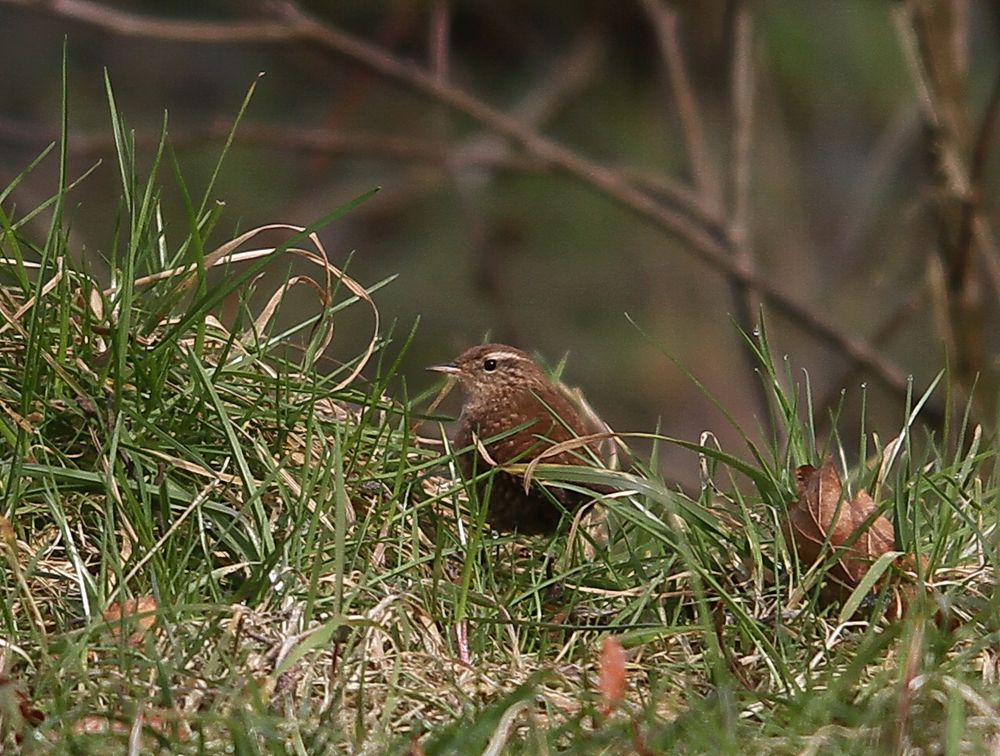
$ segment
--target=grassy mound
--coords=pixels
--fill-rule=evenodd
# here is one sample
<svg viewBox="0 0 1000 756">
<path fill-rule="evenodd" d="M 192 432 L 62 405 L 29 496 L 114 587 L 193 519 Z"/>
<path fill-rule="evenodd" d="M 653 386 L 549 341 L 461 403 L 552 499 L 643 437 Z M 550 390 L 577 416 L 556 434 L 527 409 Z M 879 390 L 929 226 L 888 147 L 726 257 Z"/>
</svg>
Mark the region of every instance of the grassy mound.
<svg viewBox="0 0 1000 756">
<path fill-rule="evenodd" d="M 396 372 L 408 338 L 382 331 L 373 292 L 333 264 L 315 232 L 351 208 L 346 205 L 306 230 L 283 225 L 246 231 L 218 244 L 223 208 L 211 201 L 212 185 L 195 201 L 165 140 L 141 179 L 132 143 L 108 89 L 122 183 L 120 206 L 109 213 L 107 247 L 96 257 L 75 247 L 65 207 L 86 183 L 66 175 L 65 144 L 38 158 L 60 162 L 60 181 L 50 200 L 30 210 L 12 208 L 8 199 L 19 178 L 0 194 L 3 286 L 0 290 L 0 504 L 4 569 L 0 576 L 0 708 L 5 748 L 49 752 L 151 751 L 268 753 L 405 752 L 415 753 L 761 751 L 986 750 L 1000 737 L 994 573 L 998 517 L 994 449 L 979 429 L 958 428 L 954 445 L 914 429 L 925 394 L 900 411 L 900 435 L 886 444 L 863 435 L 845 453 L 841 438 L 817 439 L 809 417 L 809 395 L 771 358 L 765 334 L 751 335 L 772 399 L 778 436 L 768 445 L 721 451 L 707 434 L 698 443 L 641 433 L 654 444 L 648 460 L 628 460 L 623 470 L 532 468 L 537 479 L 616 490 L 551 541 L 485 533 L 481 508 L 455 474 L 438 417 L 427 416 L 428 396 L 407 397 Z M 817 564 L 800 563 L 783 532 L 788 505 L 796 501 L 795 468 L 829 454 L 859 459 L 851 489 L 867 488 L 895 528 L 897 549 L 915 557 L 917 587 L 900 618 L 891 618 L 890 560 L 880 560 L 834 603 L 823 598 L 839 560 L 828 545 Z M 701 470 L 701 488 L 685 492 L 657 477 L 656 449 L 667 443 L 688 447 Z M 332 366 L 324 359 L 345 314 L 373 329 L 364 349 Z M 166 228 L 161 205 L 170 200 L 186 208 L 186 228 Z M 624 660 L 601 648 L 611 635 L 625 651 Z"/>
</svg>

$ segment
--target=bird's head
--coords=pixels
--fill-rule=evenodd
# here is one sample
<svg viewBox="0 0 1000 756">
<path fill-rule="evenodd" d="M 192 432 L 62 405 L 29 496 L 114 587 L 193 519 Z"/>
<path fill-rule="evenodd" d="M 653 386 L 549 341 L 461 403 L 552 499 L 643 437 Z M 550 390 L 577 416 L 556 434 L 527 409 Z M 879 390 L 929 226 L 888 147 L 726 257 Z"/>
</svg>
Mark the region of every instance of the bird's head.
<svg viewBox="0 0 1000 756">
<path fill-rule="evenodd" d="M 451 362 L 429 368 L 429 370 L 446 374 L 457 380 L 466 396 L 467 402 L 476 403 L 502 397 L 518 390 L 544 391 L 551 388 L 549 380 L 534 360 L 524 352 L 511 346 L 499 344 L 488 344 L 468 349 Z"/>
</svg>

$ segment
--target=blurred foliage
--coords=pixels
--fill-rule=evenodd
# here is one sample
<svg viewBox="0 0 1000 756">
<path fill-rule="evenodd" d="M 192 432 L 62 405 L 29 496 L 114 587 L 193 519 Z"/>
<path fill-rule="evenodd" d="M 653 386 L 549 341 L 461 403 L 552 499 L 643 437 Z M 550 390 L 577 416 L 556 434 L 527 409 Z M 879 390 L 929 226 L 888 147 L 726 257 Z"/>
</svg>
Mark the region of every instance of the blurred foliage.
<svg viewBox="0 0 1000 756">
<path fill-rule="evenodd" d="M 735 441 L 709 400 L 627 321 L 626 312 L 731 408 L 741 425 L 766 427 L 754 400 L 755 377 L 745 363 L 727 281 L 688 255 L 682 245 L 582 183 L 556 175 L 406 159 L 376 150 L 336 153 L 291 147 L 278 139 L 239 137 L 216 190 L 228 203 L 220 235 L 275 221 L 305 224 L 377 184 L 384 191 L 323 238 L 341 265 L 350 256 L 350 274 L 369 283 L 398 272 L 399 279 L 378 297 L 382 313 L 406 330 L 418 316 L 422 322 L 404 370 L 416 390 L 430 383 L 420 370 L 487 336 L 536 350 L 554 363 L 568 352 L 567 380 L 582 386 L 603 416 L 617 429 L 651 428 L 659 417 L 671 435 L 693 437 L 706 428 Z M 870 336 L 924 279 L 936 237 L 928 221 L 927 158 L 916 88 L 892 17 L 899 4 L 866 0 L 770 0 L 754 4 L 755 93 L 750 172 L 749 234 L 756 265 L 784 291 L 835 321 L 845 333 Z M 307 44 L 191 44 L 125 37 L 19 5 L 0 6 L 0 132 L 0 184 L 7 184 L 57 132 L 60 53 L 64 35 L 70 48 L 72 171 L 77 174 L 112 152 L 112 144 L 86 136 L 107 134 L 102 70 L 110 72 L 123 111 L 148 148 L 166 113 L 185 177 L 197 187 L 208 181 L 229 124 L 248 86 L 264 71 L 241 134 L 261 126 L 323 129 L 335 134 L 399 136 L 455 147 L 483 137 L 483 129 L 432 101 Z M 591 70 L 566 98 L 557 98 L 538 130 L 595 159 L 688 181 L 682 124 L 643 3 L 467 1 L 449 3 L 448 80 L 504 111 L 515 112 L 526 98 L 547 96 L 547 79 L 580 40 L 592 39 Z M 705 128 L 708 156 L 724 178 L 732 160 L 729 2 L 678 2 L 681 42 Z M 428 65 L 428 30 L 435 3 L 395 0 L 389 2 L 303 3 L 303 9 L 418 66 Z M 861 377 L 844 372 L 849 364 L 802 329 L 769 313 L 774 348 L 806 366 L 818 397 L 847 389 L 848 406 L 859 401 Z M 75 249 L 99 272 L 114 240 L 101 236 L 117 190 L 114 163 L 105 159 L 69 208 Z M 998 63 L 995 9 L 988 2 L 969 2 L 969 111 L 982 113 Z M 944 363 L 944 350 L 927 304 L 908 319 L 885 350 L 924 386 Z M 281 18 L 282 3 L 207 2 L 107 4 L 127 11 L 196 20 Z M 367 332 L 348 318 L 338 326 L 333 358 L 355 354 Z M 897 427 L 898 412 L 880 409 L 881 388 L 869 390 L 869 431 Z M 51 175 L 42 170 L 20 185 L 12 200 L 33 207 Z M 986 165 L 985 215 L 995 219 L 996 152 Z M 179 197 L 166 197 L 167 229 L 183 226 Z M 691 481 L 696 465 L 667 457 L 672 474 Z"/>
</svg>

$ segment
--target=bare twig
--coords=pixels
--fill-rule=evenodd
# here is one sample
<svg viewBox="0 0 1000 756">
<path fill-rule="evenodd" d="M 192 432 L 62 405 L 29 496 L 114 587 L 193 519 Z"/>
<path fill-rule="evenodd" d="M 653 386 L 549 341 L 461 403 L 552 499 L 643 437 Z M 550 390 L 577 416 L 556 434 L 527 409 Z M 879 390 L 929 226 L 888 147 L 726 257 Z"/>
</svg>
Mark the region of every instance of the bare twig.
<svg viewBox="0 0 1000 756">
<path fill-rule="evenodd" d="M 732 174 L 731 178 L 732 212 L 730 223 L 730 236 L 736 260 L 748 270 L 753 267 L 749 222 L 750 214 L 749 202 L 750 198 L 751 156 L 755 86 L 753 43 L 753 19 L 750 8 L 746 2 L 739 1 L 733 13 L 733 55 L 731 77 L 732 139 Z"/>
<path fill-rule="evenodd" d="M 498 142 L 489 147 L 480 141 L 455 145 L 432 139 L 385 134 L 353 133 L 324 128 L 304 127 L 294 124 L 274 124 L 242 122 L 235 136 L 235 142 L 265 148 L 331 155 L 355 155 L 465 169 L 470 168 L 533 173 L 551 172 L 552 166 L 534 157 L 512 153 Z M 40 148 L 59 139 L 58 132 L 15 121 L 0 116 L 0 141 Z M 219 121 L 205 126 L 171 128 L 169 132 L 171 145 L 181 149 L 218 141 L 228 136 L 232 129 L 232 122 Z M 105 132 L 75 132 L 70 134 L 68 142 L 70 155 L 76 159 L 99 157 L 115 147 L 113 137 Z M 154 148 L 160 141 L 160 132 L 140 129 L 134 132 L 136 146 L 140 149 Z M 666 196 L 676 195 L 678 205 L 684 205 L 684 192 L 668 183 L 657 188 Z M 637 175 L 636 182 L 653 181 L 652 177 Z"/>
<path fill-rule="evenodd" d="M 584 183 L 685 242 L 684 249 L 709 266 L 757 291 L 771 306 L 817 338 L 869 369 L 874 376 L 900 395 L 906 392 L 906 376 L 900 368 L 864 339 L 845 334 L 824 316 L 795 301 L 763 274 L 744 271 L 729 255 L 727 246 L 682 212 L 665 207 L 614 169 L 588 159 L 492 107 L 462 89 L 436 80 L 431 74 L 341 30 L 321 22 L 292 5 L 283 20 L 196 22 L 162 20 L 103 6 L 90 0 L 0 0 L 0 4 L 37 9 L 124 35 L 185 42 L 227 44 L 312 42 L 445 104 L 468 117 L 519 144 L 532 155 Z"/>
<path fill-rule="evenodd" d="M 449 4 L 448 0 L 435 0 L 431 10 L 430 39 L 430 69 L 437 80 L 442 82 L 448 80 L 449 64 L 449 43 L 451 20 Z"/>
<path fill-rule="evenodd" d="M 355 133 L 289 124 L 268 124 L 243 121 L 235 135 L 235 142 L 264 148 L 330 155 L 356 155 L 427 164 L 461 170 L 471 169 L 507 172 L 544 174 L 552 171 L 553 165 L 532 156 L 512 153 L 503 140 L 481 135 L 456 145 L 419 137 Z M 615 166 L 630 181 L 689 216 L 722 242 L 724 235 L 723 223 L 715 216 L 709 214 L 689 188 L 665 176 L 627 166 Z M 12 120 L 0 115 L 0 141 L 37 149 L 60 139 L 56 131 Z M 233 123 L 221 120 L 205 126 L 170 128 L 170 143 L 178 150 L 226 139 Z M 542 99 L 537 89 L 525 97 L 523 110 L 544 122 L 571 96 L 572 88 L 563 83 L 542 86 L 552 97 Z M 97 158 L 114 149 L 113 136 L 103 132 L 71 132 L 68 142 L 70 155 L 76 159 Z M 160 140 L 160 132 L 140 129 L 134 132 L 135 143 L 139 149 L 155 148 Z M 421 197 L 438 186 L 422 181 L 421 187 L 414 189 Z M 381 211 L 375 205 L 366 205 L 355 212 Z M 552 77 L 562 79 L 558 65 Z M 380 203 L 389 195 L 382 193 Z"/>
<path fill-rule="evenodd" d="M 971 117 L 966 97 L 965 41 L 967 17 L 963 2 L 929 2 L 925 0 L 909 0 L 896 16 L 897 25 L 921 99 L 928 138 L 928 152 L 931 158 L 939 257 L 944 267 L 944 286 L 939 289 L 943 300 L 936 309 L 946 318 L 943 331 L 955 375 L 967 398 L 973 400 L 978 418 L 993 418 L 995 402 L 994 375 L 988 363 L 984 295 L 979 271 L 984 259 L 993 257 L 992 236 L 978 209 L 981 202 L 981 171 L 972 165 L 980 148 L 987 151 L 992 137 L 991 111 L 989 107 L 975 147 L 972 143 Z"/>
<path fill-rule="evenodd" d="M 750 220 L 749 191 L 754 89 L 753 20 L 750 9 L 745 3 L 736 1 L 732 13 L 733 52 L 731 74 L 732 150 L 730 183 L 731 209 L 728 219 L 723 220 L 728 235 L 725 241 L 739 270 L 750 275 L 754 270 L 749 224 Z M 723 215 L 723 201 L 719 178 L 707 155 L 704 120 L 701 116 L 679 40 L 677 12 L 660 0 L 642 0 L 641 4 L 656 31 L 657 40 L 676 103 L 696 194 L 700 200 L 699 205 L 716 215 Z M 753 331 L 758 304 L 753 289 L 737 277 L 730 277 L 735 321 L 747 335 Z M 754 381 L 759 418 L 768 418 L 768 393 L 764 385 Z M 743 357 L 751 373 L 757 361 L 752 345 L 741 339 Z"/>
<path fill-rule="evenodd" d="M 434 163 L 441 163 L 454 158 L 447 145 L 427 139 L 394 135 L 360 134 L 300 126 L 243 122 L 236 135 L 236 141 L 246 144 L 330 155 L 350 154 Z M 191 147 L 225 138 L 232 129 L 232 122 L 220 121 L 203 126 L 174 128 L 169 129 L 171 144 L 176 148 Z M 0 140 L 37 147 L 59 139 L 55 131 L 41 129 L 0 117 Z M 77 158 L 99 156 L 115 146 L 112 136 L 100 133 L 71 133 L 68 142 L 70 154 Z M 470 154 L 461 158 L 473 164 L 498 162 L 518 170 L 529 169 L 524 161 L 496 155 Z M 135 131 L 135 142 L 138 148 L 156 147 L 160 139 L 159 131 L 139 130 Z"/>
<path fill-rule="evenodd" d="M 265 148 L 331 155 L 358 155 L 456 168 L 542 174 L 553 171 L 551 164 L 532 156 L 512 153 L 503 141 L 481 135 L 458 145 L 417 137 L 344 132 L 328 128 L 303 127 L 297 124 L 268 124 L 243 121 L 235 135 L 235 142 Z M 663 175 L 623 165 L 614 167 L 630 181 L 689 216 L 721 241 L 725 238 L 723 224 L 717 216 L 709 214 L 689 188 Z M 544 123 L 575 90 L 560 74 L 558 65 L 553 74 L 561 83 L 540 87 L 525 97 L 523 110 Z M 0 115 L 0 141 L 40 148 L 59 139 L 56 131 L 12 120 Z M 228 137 L 233 123 L 221 120 L 205 126 L 170 128 L 170 141 L 175 148 L 182 149 L 218 141 Z M 103 132 L 72 132 L 69 137 L 69 152 L 72 157 L 88 159 L 101 156 L 114 148 L 113 136 Z M 160 132 L 139 129 L 134 132 L 138 149 L 155 148 L 160 140 Z M 540 97 L 539 89 L 546 89 L 550 97 Z"/>
<path fill-rule="evenodd" d="M 706 214 L 718 217 L 725 228 L 723 240 L 739 270 L 749 275 L 754 270 L 749 237 L 749 199 L 750 155 L 753 94 L 752 16 L 746 4 L 737 1 L 733 14 L 734 49 L 731 80 L 732 130 L 732 167 L 731 184 L 732 207 L 729 219 L 721 219 L 725 211 L 720 178 L 708 155 L 704 120 L 701 115 L 679 39 L 679 17 L 677 11 L 662 0 L 641 0 L 641 4 L 656 33 L 657 42 L 677 108 L 698 206 L 706 209 Z M 734 319 L 745 334 L 752 334 L 758 306 L 752 288 L 737 276 L 730 276 L 729 285 L 732 294 Z M 758 418 L 770 418 L 767 389 L 761 382 L 753 381 Z M 740 338 L 741 352 L 750 374 L 758 363 L 752 345 Z"/>
<path fill-rule="evenodd" d="M 755 270 L 750 231 L 750 199 L 751 155 L 755 88 L 753 18 L 749 3 L 736 0 L 732 12 L 732 30 L 733 48 L 730 79 L 732 120 L 731 175 L 730 179 L 731 211 L 728 227 L 730 243 L 734 260 L 741 269 L 749 273 Z M 736 320 L 746 334 L 752 333 L 759 306 L 755 292 L 745 282 L 733 279 L 731 285 Z M 762 382 L 754 381 L 761 418 L 769 418 L 769 391 Z M 751 344 L 742 339 L 744 358 L 751 370 L 756 366 L 757 359 Z"/>
<path fill-rule="evenodd" d="M 973 146 L 969 170 L 970 200 L 966 205 L 961 228 L 960 244 L 967 247 L 972 245 L 974 239 L 987 246 L 984 252 L 994 263 L 997 259 L 997 251 L 994 247 L 983 207 L 985 196 L 986 173 L 989 154 L 994 142 L 994 137 L 1000 115 L 1000 71 L 998 71 L 988 103 Z M 994 280 L 994 285 L 1000 295 L 1000 281 Z M 985 227 L 977 231 L 977 222 L 983 223 Z"/>
<path fill-rule="evenodd" d="M 641 5 L 653 25 L 666 72 L 677 108 L 693 183 L 698 193 L 704 200 L 710 211 L 719 212 L 722 206 L 721 188 L 717 172 L 712 166 L 707 153 L 704 125 L 693 90 L 679 41 L 677 12 L 660 0 L 642 0 Z"/>
</svg>

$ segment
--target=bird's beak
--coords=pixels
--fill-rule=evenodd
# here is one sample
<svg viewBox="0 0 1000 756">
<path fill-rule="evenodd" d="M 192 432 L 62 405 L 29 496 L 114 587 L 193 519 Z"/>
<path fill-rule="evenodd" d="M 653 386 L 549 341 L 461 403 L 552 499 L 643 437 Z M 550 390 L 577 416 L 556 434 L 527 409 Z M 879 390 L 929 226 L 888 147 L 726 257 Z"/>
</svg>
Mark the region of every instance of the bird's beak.
<svg viewBox="0 0 1000 756">
<path fill-rule="evenodd" d="M 460 372 L 458 367 L 453 363 L 447 363 L 428 367 L 426 369 L 430 371 L 442 373 L 452 376 L 456 375 Z"/>
</svg>

